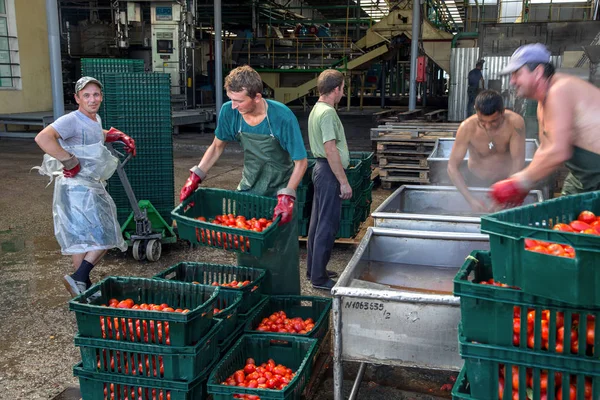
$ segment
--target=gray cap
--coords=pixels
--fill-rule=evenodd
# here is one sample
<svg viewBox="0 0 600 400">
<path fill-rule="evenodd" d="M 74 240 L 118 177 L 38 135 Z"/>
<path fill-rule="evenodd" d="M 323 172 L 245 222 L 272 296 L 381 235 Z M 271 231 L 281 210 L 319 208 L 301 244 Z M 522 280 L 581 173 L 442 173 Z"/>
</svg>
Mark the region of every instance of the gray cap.
<svg viewBox="0 0 600 400">
<path fill-rule="evenodd" d="M 529 44 L 521 46 L 514 52 L 505 68 L 500 73 L 500 75 L 507 75 L 512 73 L 529 63 L 550 63 L 550 57 L 551 55 L 546 46 L 540 43 L 536 43 L 534 44 Z"/>
<path fill-rule="evenodd" d="M 85 77 L 82 77 L 76 82 L 75 87 L 75 94 L 76 94 L 85 87 L 88 83 L 93 83 L 97 84 L 102 90 L 103 86 L 97 79 L 87 76 L 83 76 Z"/>
</svg>

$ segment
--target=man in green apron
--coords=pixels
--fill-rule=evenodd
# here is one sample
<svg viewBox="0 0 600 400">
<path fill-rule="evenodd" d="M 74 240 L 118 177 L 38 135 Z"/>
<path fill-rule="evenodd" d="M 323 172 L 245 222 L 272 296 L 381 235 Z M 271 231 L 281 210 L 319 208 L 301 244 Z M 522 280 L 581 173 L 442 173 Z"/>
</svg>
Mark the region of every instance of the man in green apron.
<svg viewBox="0 0 600 400">
<path fill-rule="evenodd" d="M 268 273 L 264 288 L 267 294 L 300 294 L 299 261 L 299 247 L 296 218 L 293 214 L 296 190 L 307 168 L 307 155 L 297 119 L 288 107 L 276 101 L 263 99 L 262 95 L 263 85 L 259 74 L 249 66 L 243 66 L 232 70 L 225 80 L 224 86 L 230 101 L 222 105 L 213 142 L 206 151 L 199 164 L 190 170 L 190 175 L 180 194 L 180 201 L 184 200 L 194 192 L 223 152 L 228 142 L 239 141 L 245 154 L 241 181 L 238 186 L 238 190 L 264 196 L 277 196 L 279 202 L 275 208 L 273 218 L 281 215 L 282 230 L 276 240 L 275 245 L 259 258 L 244 254 L 238 255 L 238 265 L 267 269 Z"/>
<path fill-rule="evenodd" d="M 550 61 L 550 53 L 544 45 L 537 43 L 522 46 L 515 51 L 503 73 L 511 75 L 510 84 L 516 88 L 518 97 L 538 100 L 538 115 L 540 146 L 528 167 L 507 179 L 492 186 L 492 196 L 497 202 L 507 204 L 520 204 L 535 183 L 547 177 L 563 164 L 571 171 L 563 184 L 562 195 L 567 195 L 600 190 L 600 102 L 600 89 L 588 82 L 574 76 L 556 73 Z"/>
</svg>

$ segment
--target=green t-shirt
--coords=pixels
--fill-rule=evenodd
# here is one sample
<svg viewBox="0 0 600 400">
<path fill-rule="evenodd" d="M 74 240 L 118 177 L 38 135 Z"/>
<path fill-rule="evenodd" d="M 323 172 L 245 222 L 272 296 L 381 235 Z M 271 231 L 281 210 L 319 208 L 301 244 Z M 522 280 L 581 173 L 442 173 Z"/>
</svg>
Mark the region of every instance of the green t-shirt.
<svg viewBox="0 0 600 400">
<path fill-rule="evenodd" d="M 308 134 L 311 151 L 314 157 L 321 158 L 326 158 L 324 143 L 334 139 L 340 156 L 341 162 L 344 169 L 348 168 L 349 162 L 349 153 L 343 126 L 335 109 L 327 103 L 321 102 L 317 102 L 310 113 L 308 121 Z"/>
</svg>

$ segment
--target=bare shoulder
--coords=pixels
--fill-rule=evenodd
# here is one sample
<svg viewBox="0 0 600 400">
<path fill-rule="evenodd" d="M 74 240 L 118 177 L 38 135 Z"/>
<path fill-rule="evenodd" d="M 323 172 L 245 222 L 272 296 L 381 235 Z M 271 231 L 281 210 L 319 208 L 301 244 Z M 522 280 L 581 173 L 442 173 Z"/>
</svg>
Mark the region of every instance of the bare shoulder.
<svg viewBox="0 0 600 400">
<path fill-rule="evenodd" d="M 510 110 L 506 110 L 505 113 L 506 118 L 507 118 L 510 123 L 515 129 L 519 129 L 524 127 L 524 118 L 519 114 L 515 112 Z"/>
<path fill-rule="evenodd" d="M 477 116 L 473 115 L 464 120 L 460 125 L 457 131 L 456 137 L 468 138 L 472 135 L 470 134 L 475 131 L 477 127 Z"/>
<path fill-rule="evenodd" d="M 554 77 L 550 87 L 548 90 L 547 101 L 551 101 L 558 102 L 562 104 L 569 104 L 573 94 L 580 90 L 583 85 L 584 87 L 586 82 L 577 77 L 559 73 L 554 76 Z"/>
</svg>

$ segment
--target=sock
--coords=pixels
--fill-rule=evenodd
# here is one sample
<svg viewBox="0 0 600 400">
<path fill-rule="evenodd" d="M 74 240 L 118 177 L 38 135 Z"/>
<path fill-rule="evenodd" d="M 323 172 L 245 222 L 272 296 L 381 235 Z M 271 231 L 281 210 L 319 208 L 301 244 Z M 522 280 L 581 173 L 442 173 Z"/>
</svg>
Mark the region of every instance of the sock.
<svg viewBox="0 0 600 400">
<path fill-rule="evenodd" d="M 92 269 L 93 269 L 94 265 L 85 260 L 83 260 L 79 267 L 71 276 L 74 280 L 82 282 L 86 282 L 90 279 L 89 276 Z"/>
</svg>

